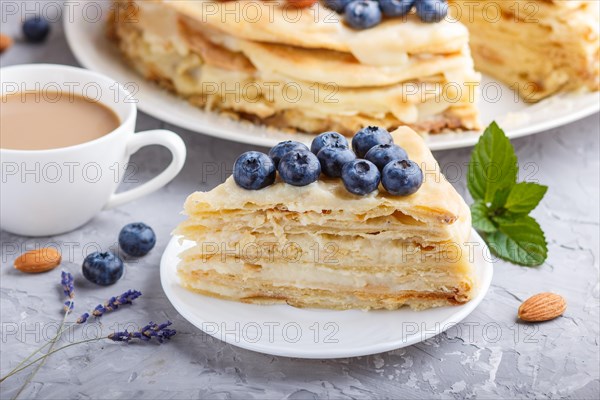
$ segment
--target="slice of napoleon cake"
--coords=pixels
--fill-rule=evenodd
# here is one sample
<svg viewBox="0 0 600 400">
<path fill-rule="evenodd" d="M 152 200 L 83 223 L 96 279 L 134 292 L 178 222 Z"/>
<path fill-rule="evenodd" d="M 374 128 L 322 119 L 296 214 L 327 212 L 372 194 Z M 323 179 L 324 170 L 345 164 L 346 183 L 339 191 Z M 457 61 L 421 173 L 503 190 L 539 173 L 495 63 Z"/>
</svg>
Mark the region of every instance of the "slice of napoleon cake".
<svg viewBox="0 0 600 400">
<path fill-rule="evenodd" d="M 176 229 L 176 234 L 196 245 L 182 253 L 178 271 L 182 286 L 206 295 L 249 303 L 286 303 L 293 306 L 339 309 L 395 309 L 405 305 L 418 309 L 466 303 L 474 296 L 476 281 L 466 245 L 471 231 L 471 213 L 462 198 L 440 172 L 440 168 L 420 136 L 408 127 L 402 127 L 391 134 L 381 128 L 369 127 L 358 132 L 350 145 L 342 135 L 330 132 L 317 136 L 310 150 L 298 142 L 284 142 L 272 149 L 269 155 L 253 152 L 244 153 L 236 162 L 233 176 L 209 192 L 197 192 L 189 195 L 184 207 L 188 219 Z"/>
</svg>

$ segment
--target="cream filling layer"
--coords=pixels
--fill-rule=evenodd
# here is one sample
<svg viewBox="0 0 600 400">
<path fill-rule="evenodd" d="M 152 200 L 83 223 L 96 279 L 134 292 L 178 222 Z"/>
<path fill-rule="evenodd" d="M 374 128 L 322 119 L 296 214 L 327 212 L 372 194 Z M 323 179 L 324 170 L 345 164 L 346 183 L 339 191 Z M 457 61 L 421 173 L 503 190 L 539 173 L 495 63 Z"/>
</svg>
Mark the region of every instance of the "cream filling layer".
<svg viewBox="0 0 600 400">
<path fill-rule="evenodd" d="M 404 275 L 396 273 L 379 273 L 332 269 L 320 266 L 297 264 L 263 265 L 257 270 L 242 263 L 223 264 L 211 262 L 197 262 L 190 264 L 182 262 L 177 269 L 182 273 L 197 271 L 209 272 L 213 271 L 224 276 L 222 282 L 226 283 L 228 275 L 237 282 L 249 280 L 254 283 L 264 282 L 277 286 L 287 286 L 304 289 L 344 290 L 353 289 L 393 292 L 408 291 L 436 292 L 441 291 L 453 292 L 458 285 L 466 283 L 471 284 L 470 280 L 464 275 L 437 271 L 433 272 L 423 271 L 408 275 Z"/>
</svg>

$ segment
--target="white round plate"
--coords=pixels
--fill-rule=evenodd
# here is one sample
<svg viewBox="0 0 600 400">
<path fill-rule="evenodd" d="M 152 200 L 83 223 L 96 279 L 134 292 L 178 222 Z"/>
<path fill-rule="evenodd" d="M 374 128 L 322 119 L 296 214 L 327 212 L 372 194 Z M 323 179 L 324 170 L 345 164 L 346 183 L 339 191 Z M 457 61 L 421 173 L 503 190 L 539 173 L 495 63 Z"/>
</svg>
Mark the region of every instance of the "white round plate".
<svg viewBox="0 0 600 400">
<path fill-rule="evenodd" d="M 218 299 L 192 292 L 181 287 L 176 271 L 179 253 L 194 243 L 187 241 L 180 245 L 178 237 L 172 238 L 162 257 L 160 270 L 162 287 L 167 297 L 179 313 L 191 323 L 213 337 L 242 348 L 268 354 L 291 357 L 321 359 L 360 356 L 384 352 L 418 343 L 449 329 L 470 314 L 483 299 L 489 289 L 493 272 L 492 264 L 487 260 L 489 252 L 483 240 L 473 231 L 471 244 L 475 250 L 473 262 L 479 282 L 478 292 L 472 300 L 464 305 L 435 308 L 421 311 L 415 311 L 405 308 L 393 311 L 368 311 L 355 310 L 341 311 L 318 309 L 303 309 L 285 305 L 258 305 Z"/>
<path fill-rule="evenodd" d="M 146 81 L 123 62 L 114 44 L 107 39 L 104 21 L 86 20 L 86 13 L 81 10 L 64 19 L 66 36 L 71 49 L 81 64 L 85 67 L 104 74 L 125 85 L 129 83 L 136 84 L 126 86 L 139 101 L 138 105 L 141 110 L 157 118 L 192 131 L 224 139 L 261 146 L 270 147 L 281 141 L 293 139 L 309 143 L 314 135 L 286 133 L 277 130 L 235 121 L 215 113 L 205 112 L 188 104 L 183 100 L 152 83 Z M 577 120 L 600 110 L 600 99 L 597 93 L 585 94 L 566 94 L 556 95 L 538 104 L 530 105 L 522 102 L 509 87 L 485 77 L 481 86 L 484 97 L 480 102 L 481 118 L 484 126 L 495 120 L 502 126 L 509 138 L 514 138 L 544 131 Z M 478 132 L 435 134 L 428 138 L 428 145 L 433 150 L 439 150 L 472 146 L 477 142 L 479 136 Z M 108 9 L 112 3 L 107 1 L 94 4 Z"/>
</svg>

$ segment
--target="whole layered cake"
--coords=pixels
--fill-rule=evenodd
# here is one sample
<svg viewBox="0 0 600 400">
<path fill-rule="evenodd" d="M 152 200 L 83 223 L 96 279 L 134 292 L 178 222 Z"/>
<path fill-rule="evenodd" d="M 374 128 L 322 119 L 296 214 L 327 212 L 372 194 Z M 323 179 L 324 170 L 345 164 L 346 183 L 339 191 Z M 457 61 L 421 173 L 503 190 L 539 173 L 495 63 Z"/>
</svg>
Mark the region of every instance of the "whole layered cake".
<svg viewBox="0 0 600 400">
<path fill-rule="evenodd" d="M 367 29 L 357 29 L 344 21 L 344 17 L 318 1 L 306 8 L 295 8 L 285 1 L 150 1 L 116 0 L 116 18 L 111 18 L 111 32 L 128 62 L 147 78 L 156 81 L 200 107 L 275 127 L 316 133 L 333 129 L 349 135 L 363 127 L 374 124 L 389 128 L 408 125 L 421 132 L 439 132 L 445 130 L 471 130 L 479 127 L 476 101 L 480 76 L 474 70 L 468 44 L 468 31 L 462 24 L 446 20 L 426 22 L 412 12 L 400 18 L 386 18 L 380 23 Z"/>
<path fill-rule="evenodd" d="M 349 136 L 362 127 L 375 124 L 390 129 L 406 124 L 422 134 L 479 129 L 477 101 L 480 90 L 480 76 L 476 71 L 482 71 L 503 82 L 530 103 L 560 92 L 598 91 L 600 87 L 599 58 L 599 2 L 595 0 L 383 0 L 257 0 L 235 1 L 196 0 L 114 0 L 115 12 L 110 21 L 110 32 L 127 61 L 147 79 L 155 81 L 205 110 L 281 129 L 314 133 L 332 129 Z"/>
<path fill-rule="evenodd" d="M 295 142 L 285 142 L 273 149 L 268 156 L 257 152 L 247 152 L 238 159 L 233 176 L 211 191 L 194 193 L 186 200 L 184 209 L 188 219 L 177 228 L 176 234 L 195 244 L 182 254 L 178 270 L 182 285 L 191 290 L 215 297 L 260 304 L 283 303 L 301 307 L 320 307 L 338 309 L 395 309 L 405 305 L 418 309 L 465 303 L 474 296 L 476 281 L 467 246 L 471 230 L 471 220 L 468 206 L 441 173 L 438 165 L 421 137 L 409 128 L 403 127 L 390 134 L 380 128 L 370 127 L 356 134 L 351 150 L 342 137 L 330 132 L 317 137 L 310 150 Z"/>
</svg>

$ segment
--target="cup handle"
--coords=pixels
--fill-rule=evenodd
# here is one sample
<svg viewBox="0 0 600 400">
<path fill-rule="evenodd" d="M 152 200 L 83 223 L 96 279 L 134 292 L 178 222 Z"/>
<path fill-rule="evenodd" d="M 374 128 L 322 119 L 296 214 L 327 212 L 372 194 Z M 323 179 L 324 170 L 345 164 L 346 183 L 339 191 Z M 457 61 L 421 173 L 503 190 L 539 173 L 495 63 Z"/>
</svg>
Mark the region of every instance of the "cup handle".
<svg viewBox="0 0 600 400">
<path fill-rule="evenodd" d="M 184 164 L 186 157 L 186 148 L 182 139 L 176 134 L 170 131 L 158 129 L 142 132 L 134 134 L 128 141 L 126 150 L 128 158 L 141 148 L 150 145 L 160 145 L 165 147 L 172 153 L 172 161 L 164 171 L 144 184 L 130 190 L 112 195 L 104 208 L 105 210 L 116 207 L 151 193 L 161 188 L 173 179 L 181 170 Z"/>
</svg>

